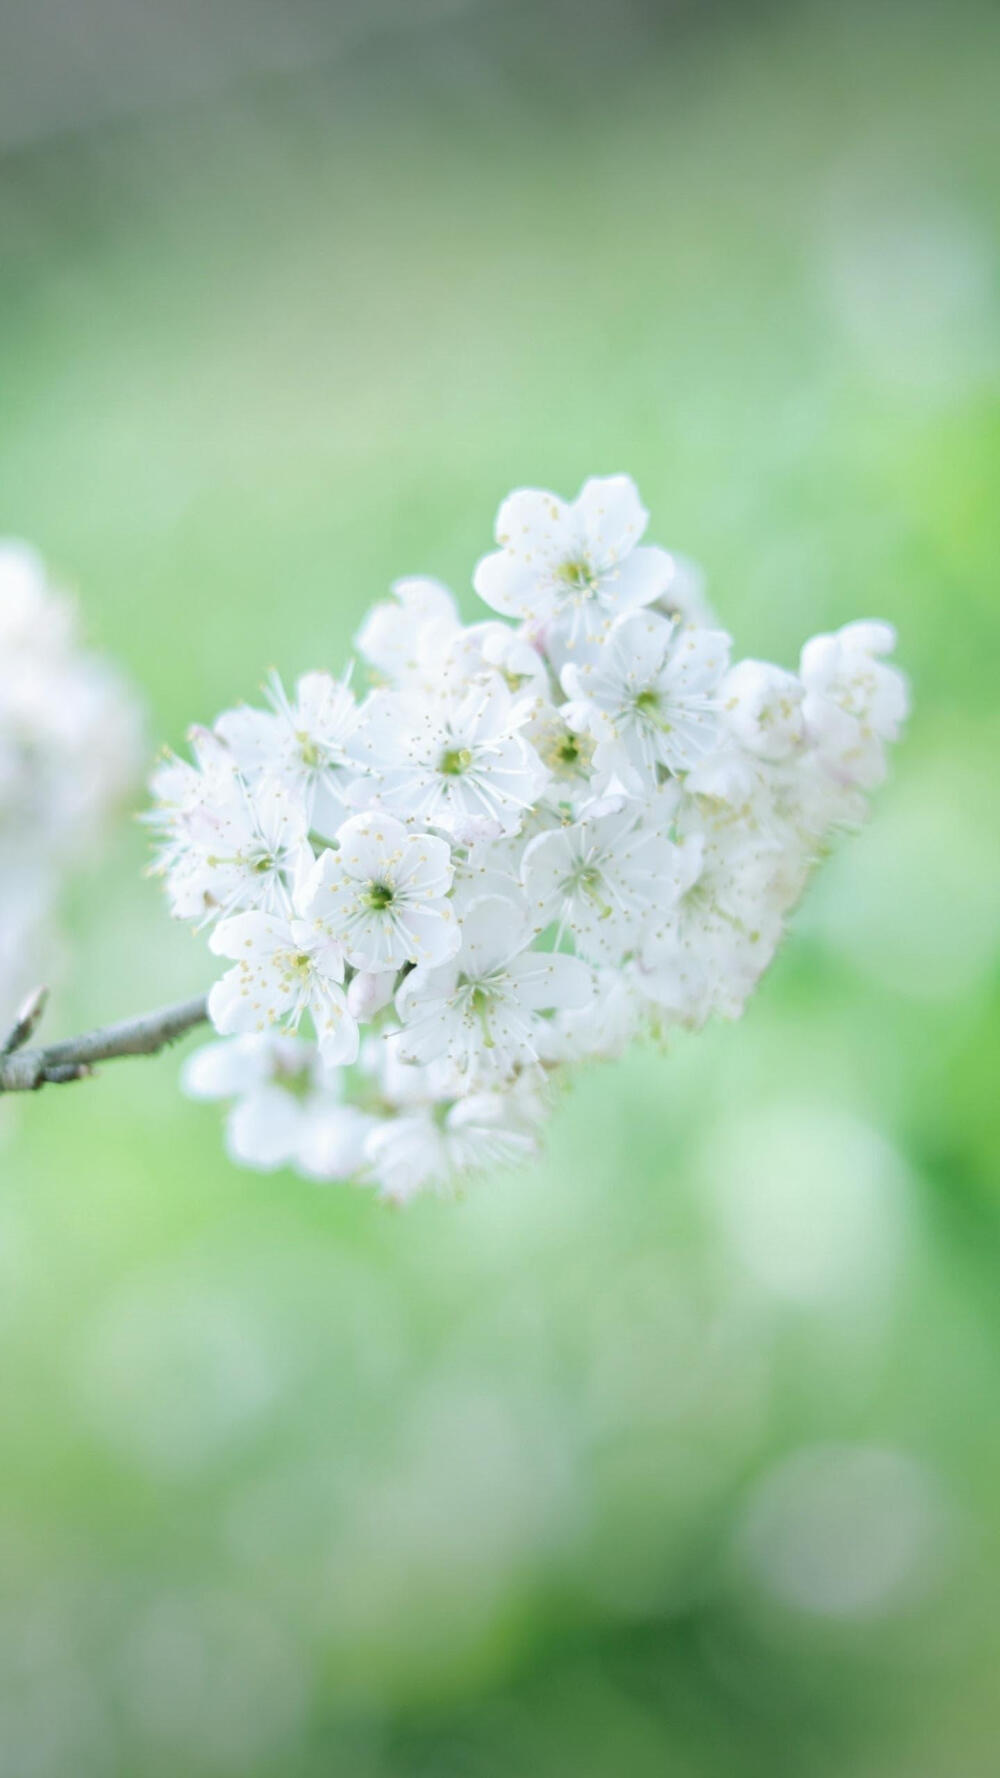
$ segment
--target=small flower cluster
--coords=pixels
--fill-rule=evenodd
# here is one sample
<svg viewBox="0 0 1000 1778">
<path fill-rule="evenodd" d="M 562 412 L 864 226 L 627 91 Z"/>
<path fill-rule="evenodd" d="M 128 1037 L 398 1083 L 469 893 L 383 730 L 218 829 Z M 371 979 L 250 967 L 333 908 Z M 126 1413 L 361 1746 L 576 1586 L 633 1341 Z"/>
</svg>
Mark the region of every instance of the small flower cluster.
<svg viewBox="0 0 1000 1778">
<path fill-rule="evenodd" d="M 463 626 L 451 593 L 431 579 L 402 580 L 368 618 L 356 641 L 375 682 L 363 697 L 324 671 L 306 674 L 290 696 L 273 678 L 266 710 L 242 708 L 193 733 L 194 764 L 168 757 L 154 778 L 160 859 L 173 914 L 210 927 L 209 948 L 228 965 L 209 995 L 210 1018 L 225 1041 L 196 1054 L 185 1073 L 190 1093 L 233 1101 L 227 1130 L 232 1155 L 250 1166 L 294 1165 L 309 1177 L 364 1180 L 395 1201 L 531 1155 L 560 1070 L 581 1058 L 617 1056 L 635 1036 L 737 1015 L 770 959 L 827 835 L 861 820 L 907 708 L 904 678 L 884 660 L 895 644 L 888 625 L 864 621 L 806 644 L 797 674 L 753 659 L 730 664 L 730 638 L 713 623 L 691 563 L 642 542 L 648 516 L 627 476 L 589 480 L 574 503 L 533 489 L 514 493 L 499 509 L 495 551 L 478 564 L 473 586 L 498 617 Z"/>
<path fill-rule="evenodd" d="M 68 870 L 92 849 L 108 814 L 136 776 L 140 757 L 141 727 L 136 703 L 108 663 L 82 648 L 73 601 L 50 586 L 42 560 L 24 543 L 0 540 L 0 1014 L 9 1013 L 46 963 L 46 940 L 61 885 Z"/>
</svg>

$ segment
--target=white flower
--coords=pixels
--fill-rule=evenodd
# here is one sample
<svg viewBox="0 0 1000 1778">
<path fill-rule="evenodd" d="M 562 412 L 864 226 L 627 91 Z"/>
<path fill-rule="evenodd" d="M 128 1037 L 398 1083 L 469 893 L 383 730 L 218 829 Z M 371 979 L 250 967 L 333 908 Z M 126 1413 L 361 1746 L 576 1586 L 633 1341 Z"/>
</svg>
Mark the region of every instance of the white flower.
<svg viewBox="0 0 1000 1778">
<path fill-rule="evenodd" d="M 769 663 L 746 659 L 733 666 L 720 689 L 720 704 L 727 729 L 746 751 L 762 759 L 773 761 L 785 760 L 801 746 L 805 731 L 803 709 L 804 687 L 797 676 Z"/>
<path fill-rule="evenodd" d="M 266 1031 L 274 1025 L 294 1032 L 306 1012 L 311 1016 L 322 1058 L 329 1065 L 351 1063 L 358 1057 L 359 1028 L 348 1011 L 343 990 L 344 962 L 343 949 L 310 922 L 252 910 L 223 920 L 213 931 L 209 946 L 215 954 L 235 960 L 235 965 L 211 988 L 208 1010 L 215 1028 L 222 1034 Z"/>
<path fill-rule="evenodd" d="M 524 489 L 511 494 L 499 509 L 495 537 L 501 549 L 479 562 L 474 578 L 475 590 L 488 605 L 505 615 L 529 621 L 533 626 L 555 623 L 572 645 L 601 638 L 616 618 L 656 600 L 668 590 L 674 570 L 668 552 L 652 547 L 637 547 L 649 520 L 631 478 L 620 475 L 588 480 L 572 505 L 543 490 Z"/>
<path fill-rule="evenodd" d="M 461 628 L 457 608 L 449 590 L 440 583 L 427 577 L 412 577 L 395 582 L 392 588 L 393 599 L 379 603 L 373 608 L 355 639 L 358 651 L 387 680 L 405 684 L 412 677 L 422 677 L 434 657 Z"/>
<path fill-rule="evenodd" d="M 644 937 L 637 982 L 645 995 L 685 1024 L 699 1028 L 713 1012 L 732 1018 L 739 1016 L 748 995 L 772 957 L 781 932 L 782 899 L 774 884 L 781 854 L 739 825 L 696 831 L 693 826 L 678 847 L 681 893 Z"/>
<path fill-rule="evenodd" d="M 668 585 L 655 602 L 655 610 L 686 625 L 717 629 L 717 619 L 706 597 L 704 576 L 698 565 L 681 555 L 670 552 L 671 573 Z"/>
<path fill-rule="evenodd" d="M 397 970 L 393 968 L 388 970 L 369 972 L 359 970 L 354 976 L 347 989 L 347 1001 L 348 1009 L 359 1025 L 372 1019 L 392 1001 L 395 989 Z"/>
<path fill-rule="evenodd" d="M 251 782 L 259 775 L 282 785 L 293 796 L 302 800 L 306 826 L 319 825 L 322 830 L 343 818 L 347 787 L 356 772 L 347 748 L 358 721 L 358 708 L 348 685 L 323 672 L 311 672 L 297 680 L 294 702 L 289 699 L 277 674 L 272 674 L 266 689 L 273 712 L 243 707 L 224 713 L 215 723 L 215 733 L 226 743 L 239 770 Z"/>
<path fill-rule="evenodd" d="M 532 1154 L 551 1085 L 569 1064 L 620 1055 L 632 1038 L 737 1015 L 779 943 L 790 911 L 834 829 L 861 820 L 906 707 L 905 682 L 883 658 L 895 639 L 887 625 L 857 624 L 806 645 L 799 675 L 756 659 L 729 668 L 729 636 L 712 626 L 697 570 L 683 559 L 640 544 L 647 520 L 634 486 L 623 476 L 588 482 L 572 506 L 537 491 L 515 493 L 497 521 L 500 550 L 479 564 L 476 587 L 503 617 L 463 626 L 454 599 L 439 582 L 401 581 L 363 626 L 357 641 L 379 683 L 358 709 L 348 688 L 325 673 L 299 679 L 294 703 L 272 682 L 270 711 L 227 712 L 212 730 L 195 730 L 193 764 L 163 762 L 154 776 L 161 867 L 175 914 L 217 922 L 212 948 L 234 962 L 209 995 L 222 1033 L 249 1033 L 191 1063 L 191 1088 L 229 1099 L 228 1145 L 237 1158 L 259 1167 L 291 1164 L 310 1179 L 352 1177 L 398 1203 L 423 1190 L 449 1190 L 473 1172 Z M 0 888 L 7 858 L 19 859 L 20 809 L 3 816 L 7 782 L 24 786 L 13 712 L 40 699 L 5 677 L 0 653 Z M 50 892 L 19 864 L 5 871 L 16 934 Z M 34 608 L 36 569 L 30 558 L 13 559 L 14 625 Z M 316 1043 L 289 1037 L 308 1018 Z"/>
<path fill-rule="evenodd" d="M 571 931 L 579 953 L 593 963 L 620 963 L 624 954 L 637 948 L 646 925 L 682 893 L 683 881 L 679 850 L 661 830 L 647 822 L 644 810 L 629 809 L 567 826 L 533 839 L 525 849 L 521 880 L 538 929 L 558 921 L 560 942 L 564 931 Z"/>
<path fill-rule="evenodd" d="M 480 1091 L 450 1105 L 440 1116 L 427 1106 L 377 1124 L 366 1138 L 365 1159 L 384 1199 L 403 1205 L 422 1191 L 455 1188 L 468 1174 L 526 1163 L 537 1153 L 537 1137 L 518 1114 L 523 1108 L 511 1094 Z"/>
<path fill-rule="evenodd" d="M 176 917 L 197 920 L 224 917 L 242 907 L 288 912 L 295 883 L 314 861 L 308 842 L 308 819 L 303 800 L 279 779 L 264 775 L 251 787 L 236 767 L 224 743 L 203 731 L 193 735 L 200 768 L 172 759 L 160 768 L 153 782 L 160 801 L 152 819 L 164 839 L 158 863 L 166 878 L 171 910 Z"/>
<path fill-rule="evenodd" d="M 880 658 L 894 650 L 896 638 L 891 625 L 870 621 L 852 623 L 833 635 L 817 636 L 805 645 L 799 667 L 805 691 L 803 713 L 809 738 L 831 773 L 866 790 L 880 783 L 885 771 L 884 742 L 896 740 L 908 709 L 907 683 L 898 669 L 884 664 Z"/>
<path fill-rule="evenodd" d="M 198 1049 L 185 1062 L 181 1076 L 182 1089 L 192 1098 L 235 1100 L 227 1121 L 227 1148 L 233 1160 L 263 1171 L 289 1164 L 295 1156 L 301 1129 L 301 1097 L 281 1083 L 311 1078 L 316 1052 L 313 1045 L 300 1039 L 265 1033 L 221 1040 Z"/>
<path fill-rule="evenodd" d="M 376 812 L 350 818 L 337 831 L 337 850 L 324 851 L 299 899 L 302 915 L 341 946 L 347 961 L 363 972 L 389 972 L 409 963 L 440 964 L 456 953 L 462 936 L 448 896 L 453 874 L 447 841 L 429 834 L 412 832 L 391 816 Z"/>
<path fill-rule="evenodd" d="M 625 776 L 631 766 L 647 789 L 656 789 L 661 769 L 677 773 L 692 767 L 713 745 L 718 735 L 718 688 L 728 665 L 728 638 L 722 632 L 700 629 L 682 629 L 654 613 L 641 613 L 627 619 L 614 629 L 603 649 L 592 658 L 568 665 L 562 673 L 563 684 L 571 703 L 566 715 L 575 726 L 599 728 L 602 716 L 610 726 L 621 755 L 620 768 Z"/>
<path fill-rule="evenodd" d="M 437 827 L 462 843 L 516 832 L 547 780 L 546 770 L 521 730 L 530 708 L 518 704 L 499 677 L 477 681 L 452 702 L 430 703 L 387 692 L 375 693 L 365 706 L 356 742 L 357 754 L 374 775 L 379 805 L 400 819 L 422 827 Z"/>
<path fill-rule="evenodd" d="M 544 1060 L 549 1064 L 572 1064 L 587 1059 L 619 1059 L 649 1022 L 649 999 L 639 986 L 636 963 L 594 969 L 595 996 L 584 1008 L 559 1012 L 547 1025 L 544 1035 Z"/>
<path fill-rule="evenodd" d="M 135 699 L 109 663 L 83 646 L 75 603 L 51 585 L 42 559 L 27 543 L 0 540 L 0 1018 L 13 1015 L 16 1005 L 41 976 L 50 976 L 57 959 L 53 928 L 61 890 L 71 871 L 94 855 L 112 813 L 133 781 L 142 745 L 140 713 Z"/>
<path fill-rule="evenodd" d="M 621 774 L 621 751 L 610 723 L 595 713 L 593 728 L 587 728 L 588 714 L 578 710 L 574 725 L 568 720 L 569 708 L 538 700 L 524 729 L 550 777 L 541 800 L 559 809 L 570 807 L 576 815 L 601 813 L 620 807 L 626 796 L 641 794 L 641 785 L 630 770 L 624 783 Z"/>
<path fill-rule="evenodd" d="M 226 1121 L 227 1150 L 235 1162 L 264 1171 L 292 1164 L 307 1177 L 323 1180 L 350 1178 L 364 1166 L 364 1144 L 377 1120 L 343 1101 L 343 1074 L 322 1064 L 316 1045 L 297 1038 L 267 1034 L 224 1039 L 195 1051 L 182 1069 L 182 1087 L 191 1097 L 234 1100 Z"/>
<path fill-rule="evenodd" d="M 403 1029 L 398 1041 L 402 1058 L 426 1064 L 444 1055 L 464 1085 L 490 1085 L 510 1080 L 517 1071 L 537 1065 L 542 1011 L 584 1005 L 592 993 L 591 973 L 580 959 L 528 949 L 533 933 L 525 906 L 499 897 L 487 897 L 470 907 L 463 923 L 463 948 L 454 962 L 432 969 L 418 967 L 406 978 L 396 998 Z"/>
</svg>

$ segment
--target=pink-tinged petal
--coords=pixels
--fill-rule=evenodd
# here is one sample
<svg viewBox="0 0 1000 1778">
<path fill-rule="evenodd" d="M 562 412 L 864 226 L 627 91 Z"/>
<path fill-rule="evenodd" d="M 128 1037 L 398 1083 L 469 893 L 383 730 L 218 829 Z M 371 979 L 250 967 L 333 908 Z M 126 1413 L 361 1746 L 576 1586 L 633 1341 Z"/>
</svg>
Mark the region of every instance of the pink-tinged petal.
<svg viewBox="0 0 1000 1778">
<path fill-rule="evenodd" d="M 368 971 L 358 970 L 347 989 L 346 1000 L 349 1013 L 359 1024 L 370 1020 L 392 1000 L 397 970 L 392 969 L 385 971 Z"/>
</svg>

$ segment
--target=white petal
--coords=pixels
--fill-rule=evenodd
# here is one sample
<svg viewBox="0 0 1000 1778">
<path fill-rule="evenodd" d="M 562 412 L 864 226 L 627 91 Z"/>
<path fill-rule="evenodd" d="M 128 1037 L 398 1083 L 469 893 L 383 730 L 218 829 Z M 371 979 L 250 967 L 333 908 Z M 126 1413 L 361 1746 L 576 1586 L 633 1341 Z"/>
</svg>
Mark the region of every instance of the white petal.
<svg viewBox="0 0 1000 1778">
<path fill-rule="evenodd" d="M 292 943 L 288 923 L 275 916 L 254 909 L 220 921 L 209 938 L 209 948 L 215 954 L 234 959 L 270 955 L 276 947 Z"/>
<path fill-rule="evenodd" d="M 369 813 L 352 816 L 340 826 L 336 836 L 339 850 L 336 856 L 338 866 L 351 877 L 366 881 L 382 880 L 390 859 L 399 854 L 407 835 L 407 829 L 391 815 Z"/>
<path fill-rule="evenodd" d="M 633 550 L 618 570 L 614 585 L 616 610 L 623 612 L 645 606 L 662 597 L 668 590 L 675 576 L 674 561 L 667 551 L 652 545 Z"/>
<path fill-rule="evenodd" d="M 450 845 L 444 839 L 428 834 L 409 834 L 403 842 L 394 872 L 395 884 L 426 899 L 444 897 L 451 888 L 453 873 Z"/>
<path fill-rule="evenodd" d="M 436 905 L 408 908 L 400 921 L 405 931 L 408 950 L 405 961 L 436 966 L 445 963 L 457 954 L 462 942 L 462 931 L 450 903 L 442 902 Z"/>
<path fill-rule="evenodd" d="M 601 565 L 622 561 L 636 545 L 646 529 L 649 515 L 642 505 L 634 482 L 625 474 L 604 478 L 591 478 L 584 485 L 573 507 L 573 518 L 585 539 L 592 560 Z"/>
<path fill-rule="evenodd" d="M 360 1044 L 358 1025 L 347 1009 L 345 996 L 336 989 L 330 989 L 321 997 L 314 997 L 310 1004 L 321 1059 L 327 1067 L 349 1066 L 357 1060 Z"/>
<path fill-rule="evenodd" d="M 545 490 L 523 489 L 514 492 L 502 503 L 497 516 L 495 532 L 497 544 L 535 572 L 542 572 L 571 556 L 577 543 L 577 529 L 571 508 L 555 494 Z"/>
<path fill-rule="evenodd" d="M 268 1062 L 266 1040 L 243 1038 L 208 1044 L 193 1052 L 184 1062 L 180 1077 L 182 1090 L 190 1097 L 207 1099 L 234 1098 L 251 1090 L 266 1075 Z"/>
<path fill-rule="evenodd" d="M 249 1095 L 233 1108 L 227 1121 L 227 1146 L 233 1159 L 244 1165 L 269 1171 L 285 1164 L 294 1156 L 301 1125 L 301 1106 L 292 1095 L 277 1085 L 264 1085 Z"/>
<path fill-rule="evenodd" d="M 515 959 L 509 966 L 509 973 L 516 986 L 521 1005 L 536 1011 L 552 1009 L 568 1010 L 585 1006 L 593 996 L 593 976 L 589 968 L 579 959 L 560 953 L 544 953 L 531 951 Z"/>
<path fill-rule="evenodd" d="M 461 969 L 471 979 L 477 979 L 504 965 L 526 947 L 532 937 L 532 929 L 526 906 L 520 899 L 491 896 L 473 901 L 467 909 L 462 922 L 462 947 L 459 957 Z"/>
<path fill-rule="evenodd" d="M 538 607 L 538 576 L 536 571 L 517 560 L 505 550 L 500 550 L 481 559 L 474 572 L 473 581 L 475 593 L 492 609 L 508 616 L 522 618 L 534 615 Z"/>
<path fill-rule="evenodd" d="M 268 1021 L 262 1018 L 259 1009 L 252 1004 L 244 971 L 237 967 L 228 971 L 210 990 L 208 998 L 208 1011 L 212 1024 L 219 1033 L 225 1035 L 264 1029 Z"/>
</svg>

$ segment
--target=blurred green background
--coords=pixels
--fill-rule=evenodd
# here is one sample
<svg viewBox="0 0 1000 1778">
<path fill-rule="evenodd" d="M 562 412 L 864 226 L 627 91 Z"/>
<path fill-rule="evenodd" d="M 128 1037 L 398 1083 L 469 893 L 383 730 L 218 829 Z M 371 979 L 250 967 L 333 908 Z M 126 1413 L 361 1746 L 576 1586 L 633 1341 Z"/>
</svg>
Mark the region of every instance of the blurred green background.
<svg viewBox="0 0 1000 1778">
<path fill-rule="evenodd" d="M 400 573 L 435 573 L 464 597 L 503 493 L 530 482 L 573 493 L 586 474 L 631 471 L 653 512 L 652 536 L 699 559 L 738 650 L 793 664 L 805 635 L 871 613 L 897 623 L 916 713 L 870 827 L 826 868 L 745 1020 L 581 1078 L 534 1170 L 395 1215 L 359 1194 L 230 1168 L 214 1109 L 179 1099 L 176 1058 L 110 1067 L 92 1084 L 0 1106 L 0 1770 L 5 1778 L 346 1774 L 346 1778 L 991 1778 L 997 1769 L 1000 1306 L 997 738 L 1000 405 L 1000 14 L 986 5 L 340 5 L 44 3 L 0 23 L 0 531 L 29 536 L 79 589 L 89 632 L 144 688 L 152 747 L 256 691 L 267 669 L 340 668 L 363 611 Z M 53 1035 L 197 990 L 211 978 L 205 947 L 167 919 L 136 827 L 125 820 L 100 866 L 70 892 Z"/>
</svg>

